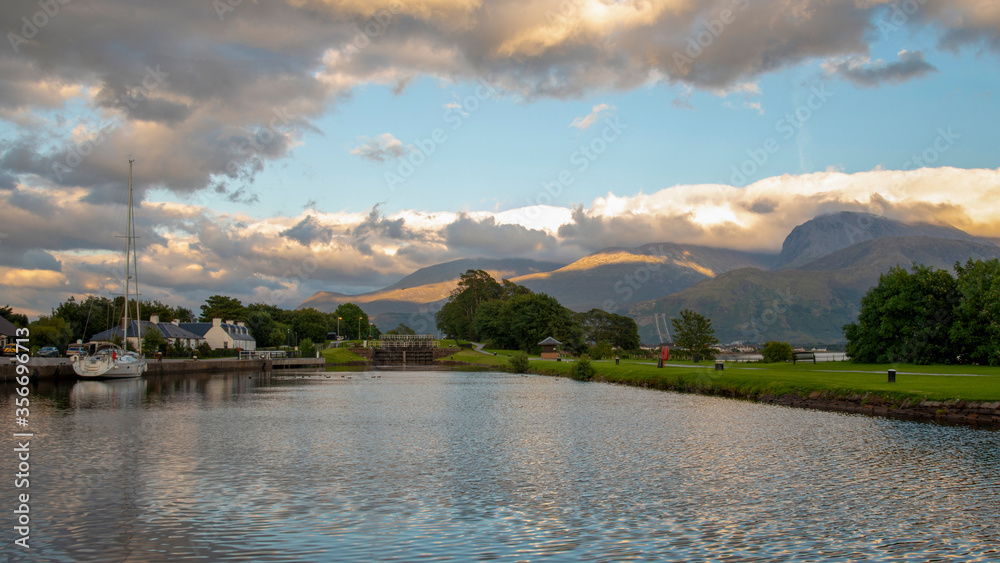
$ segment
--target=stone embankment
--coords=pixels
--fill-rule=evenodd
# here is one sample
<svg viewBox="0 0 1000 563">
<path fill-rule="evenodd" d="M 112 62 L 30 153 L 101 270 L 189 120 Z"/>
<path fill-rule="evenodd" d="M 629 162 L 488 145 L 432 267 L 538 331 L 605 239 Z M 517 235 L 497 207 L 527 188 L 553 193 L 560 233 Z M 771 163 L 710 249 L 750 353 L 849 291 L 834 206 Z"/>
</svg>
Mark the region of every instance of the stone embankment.
<svg viewBox="0 0 1000 563">
<path fill-rule="evenodd" d="M 927 420 L 935 420 L 945 422 L 977 425 L 1000 426 L 1000 402 L 985 402 L 967 401 L 958 399 L 945 401 L 915 400 L 904 400 L 900 402 L 894 402 L 876 395 L 835 396 L 831 394 L 820 392 L 814 392 L 807 396 L 789 395 L 780 396 L 766 395 L 757 398 L 758 402 L 821 410 L 858 413 L 872 415 Z"/>
<path fill-rule="evenodd" d="M 244 359 L 228 358 L 224 359 L 177 359 L 149 360 L 146 376 L 200 373 L 248 372 L 269 372 L 275 369 L 304 369 L 325 367 L 322 359 L 309 358 L 267 359 Z M 69 359 L 31 358 L 28 364 L 29 376 L 32 380 L 43 379 L 50 380 L 71 379 L 78 379 Z M 4 362 L 0 366 L 0 381 L 14 380 L 16 376 L 16 364 Z"/>
</svg>

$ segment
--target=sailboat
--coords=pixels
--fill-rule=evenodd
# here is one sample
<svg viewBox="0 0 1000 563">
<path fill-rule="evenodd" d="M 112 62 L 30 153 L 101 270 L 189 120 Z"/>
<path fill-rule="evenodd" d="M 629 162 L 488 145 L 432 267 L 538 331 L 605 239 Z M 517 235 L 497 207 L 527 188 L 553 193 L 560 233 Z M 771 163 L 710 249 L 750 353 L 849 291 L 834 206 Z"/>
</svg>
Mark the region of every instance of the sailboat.
<svg viewBox="0 0 1000 563">
<path fill-rule="evenodd" d="M 148 369 L 146 360 L 141 354 L 127 350 L 112 342 L 91 342 L 89 354 L 73 356 L 73 368 L 78 376 L 86 378 L 123 378 L 138 377 Z M 132 167 L 134 160 L 130 156 L 129 161 L 128 204 L 126 234 L 124 289 L 124 309 L 122 323 L 123 342 L 128 342 L 128 330 L 130 326 L 129 311 L 130 286 L 135 285 L 135 316 L 137 331 L 137 348 L 141 348 L 141 325 L 139 314 L 138 273 L 135 244 L 135 234 L 133 214 Z"/>
</svg>

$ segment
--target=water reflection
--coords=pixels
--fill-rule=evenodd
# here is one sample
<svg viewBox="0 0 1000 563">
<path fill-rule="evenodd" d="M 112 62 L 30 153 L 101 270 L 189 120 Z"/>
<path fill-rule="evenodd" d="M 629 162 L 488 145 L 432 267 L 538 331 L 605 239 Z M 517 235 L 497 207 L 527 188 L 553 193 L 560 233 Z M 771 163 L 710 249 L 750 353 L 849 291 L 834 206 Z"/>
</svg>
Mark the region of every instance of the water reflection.
<svg viewBox="0 0 1000 563">
<path fill-rule="evenodd" d="M 180 377 L 59 385 L 33 391 L 32 510 L 32 558 L 56 561 L 156 560 L 373 560 L 391 559 L 610 560 L 635 559 L 760 561 L 769 560 L 997 561 L 1000 490 L 1000 436 L 997 432 L 793 409 L 713 398 L 510 374 L 389 371 Z M 0 455 L 0 470 L 13 475 L 13 457 Z M 12 560 L 29 560 L 8 545 L 0 553 Z M 12 417 L 12 396 L 2 397 L 4 420 Z M 2 498 L 13 498 L 12 483 L 5 479 Z"/>
</svg>

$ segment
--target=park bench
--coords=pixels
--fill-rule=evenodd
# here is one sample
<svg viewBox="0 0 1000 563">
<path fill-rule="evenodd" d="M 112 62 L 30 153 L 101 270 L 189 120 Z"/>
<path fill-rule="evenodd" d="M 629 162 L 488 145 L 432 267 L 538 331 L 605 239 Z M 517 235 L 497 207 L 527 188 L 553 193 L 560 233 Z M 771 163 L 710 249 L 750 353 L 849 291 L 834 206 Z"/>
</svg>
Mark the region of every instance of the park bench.
<svg viewBox="0 0 1000 563">
<path fill-rule="evenodd" d="M 793 365 L 799 361 L 804 361 L 811 360 L 815 365 L 816 361 L 816 357 L 814 352 L 793 352 Z"/>
</svg>

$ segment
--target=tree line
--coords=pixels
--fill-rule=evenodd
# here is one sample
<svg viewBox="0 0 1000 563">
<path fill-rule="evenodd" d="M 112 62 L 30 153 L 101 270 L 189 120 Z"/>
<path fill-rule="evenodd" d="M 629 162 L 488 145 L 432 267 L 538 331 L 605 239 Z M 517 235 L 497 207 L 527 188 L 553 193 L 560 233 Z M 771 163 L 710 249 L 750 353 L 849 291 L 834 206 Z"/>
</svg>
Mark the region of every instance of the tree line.
<svg viewBox="0 0 1000 563">
<path fill-rule="evenodd" d="M 243 304 L 239 299 L 221 295 L 212 295 L 200 308 L 200 315 L 196 315 L 188 308 L 168 305 L 155 300 L 140 302 L 141 320 L 149 320 L 152 315 L 157 315 L 161 322 L 169 322 L 175 319 L 181 322 L 211 322 L 213 318 L 220 318 L 224 321 L 244 322 L 259 348 L 298 344 L 307 341 L 318 343 L 326 341 L 328 333 L 340 331 L 340 335 L 348 339 L 377 338 L 382 333 L 359 306 L 351 303 L 343 303 L 332 313 L 324 313 L 312 308 L 289 310 L 262 303 Z M 52 310 L 51 315 L 45 315 L 30 323 L 26 315 L 14 312 L 9 306 L 0 307 L 0 314 L 17 326 L 29 328 L 33 346 L 55 346 L 64 350 L 68 344 L 77 340 L 89 341 L 95 335 L 121 325 L 124 297 L 113 298 L 89 296 L 78 301 L 72 296 Z M 151 347 L 163 347 L 166 343 L 159 344 L 155 335 L 150 335 Z M 135 302 L 130 301 L 130 311 L 134 312 Z"/>
<path fill-rule="evenodd" d="M 969 259 L 964 266 L 956 261 L 954 268 L 956 274 L 914 263 L 910 272 L 898 265 L 880 276 L 878 284 L 869 290 L 862 299 L 858 320 L 842 327 L 847 341 L 846 354 L 857 362 L 870 363 L 959 364 L 1000 365 L 1000 259 L 976 260 Z"/>
<path fill-rule="evenodd" d="M 562 342 L 563 346 L 575 354 L 589 353 L 593 356 L 611 355 L 613 349 L 634 350 L 639 348 L 638 328 L 634 320 L 628 317 L 594 309 L 585 313 L 576 313 L 561 305 L 555 298 L 543 293 L 535 293 L 525 287 L 506 280 L 498 282 L 487 271 L 470 269 L 463 274 L 448 300 L 435 317 L 437 328 L 449 338 L 483 342 L 494 348 L 520 350 L 537 354 L 541 349 L 538 342 L 550 336 Z"/>
</svg>

